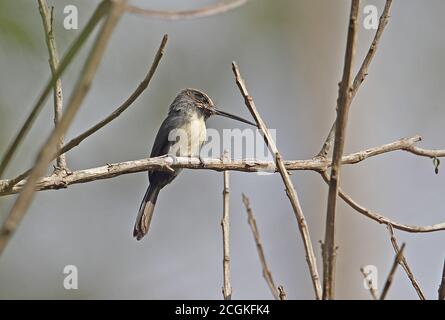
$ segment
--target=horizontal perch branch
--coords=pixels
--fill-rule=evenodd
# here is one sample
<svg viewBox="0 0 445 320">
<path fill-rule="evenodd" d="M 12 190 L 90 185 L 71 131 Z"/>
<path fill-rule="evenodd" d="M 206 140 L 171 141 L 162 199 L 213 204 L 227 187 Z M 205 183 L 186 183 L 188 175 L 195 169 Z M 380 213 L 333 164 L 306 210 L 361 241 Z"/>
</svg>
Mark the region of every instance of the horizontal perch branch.
<svg viewBox="0 0 445 320">
<path fill-rule="evenodd" d="M 99 167 L 75 171 L 59 176 L 50 176 L 42 178 L 37 184 L 37 190 L 42 190 L 66 188 L 68 185 L 89 182 L 97 180 L 106 179 L 125 174 L 145 171 L 149 170 L 168 171 L 174 168 L 203 169 L 218 171 L 222 171 L 226 170 L 248 172 L 275 172 L 276 168 L 275 163 L 271 161 L 263 161 L 252 159 L 225 161 L 218 159 L 204 159 L 204 164 L 197 158 L 178 157 L 174 158 L 166 156 L 160 157 L 142 159 L 111 164 Z M 421 140 L 420 136 L 415 136 L 411 138 L 404 138 L 391 143 L 357 152 L 342 157 L 342 164 L 356 164 L 368 158 L 393 151 L 404 150 L 411 153 L 415 143 Z M 310 170 L 324 172 L 331 164 L 331 159 L 315 158 L 317 159 L 283 161 L 287 170 Z M 18 193 L 23 186 L 26 180 L 17 183 L 11 188 L 8 187 L 11 180 L 0 180 L 0 196 Z M 429 150 L 424 149 L 424 157 L 430 157 L 430 152 L 434 153 L 438 150 Z"/>
<path fill-rule="evenodd" d="M 163 170 L 168 171 L 174 168 L 203 169 L 219 171 L 227 170 L 249 172 L 268 171 L 272 173 L 275 167 L 274 162 L 251 160 L 234 160 L 226 163 L 220 159 L 204 159 L 203 165 L 198 158 L 185 158 L 181 157 L 173 158 L 165 156 L 165 157 L 150 158 L 116 163 L 94 168 L 70 172 L 63 175 L 54 175 L 41 178 L 36 186 L 37 190 L 50 190 L 66 188 L 70 185 L 112 178 L 121 175 L 152 170 Z M 391 220 L 358 204 L 348 195 L 340 189 L 339 196 L 358 212 L 381 224 L 391 224 L 395 229 L 415 233 L 424 233 L 445 230 L 445 223 L 426 226 L 418 226 L 401 224 Z M 410 152 L 415 143 L 421 139 L 417 136 L 412 138 L 404 139 L 388 144 L 347 155 L 342 158 L 343 164 L 354 164 L 373 156 L 398 150 L 404 150 Z M 311 170 L 320 172 L 326 181 L 330 180 L 325 171 L 332 162 L 328 159 L 313 159 L 305 160 L 283 161 L 287 170 Z M 0 180 L 0 196 L 11 195 L 19 192 L 24 185 L 25 181 L 18 182 L 13 188 L 6 188 L 11 180 Z M 444 152 L 439 150 L 431 150 L 421 149 L 425 152 L 421 155 L 429 158 L 431 153 L 438 154 Z"/>
</svg>

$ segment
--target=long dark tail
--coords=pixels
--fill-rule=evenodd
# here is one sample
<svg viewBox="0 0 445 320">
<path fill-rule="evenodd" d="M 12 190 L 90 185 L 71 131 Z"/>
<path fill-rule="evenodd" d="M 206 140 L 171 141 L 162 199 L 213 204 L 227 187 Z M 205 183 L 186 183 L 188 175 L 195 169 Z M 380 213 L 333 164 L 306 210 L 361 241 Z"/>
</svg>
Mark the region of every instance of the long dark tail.
<svg viewBox="0 0 445 320">
<path fill-rule="evenodd" d="M 160 189 L 158 185 L 150 184 L 141 203 L 140 207 L 134 228 L 133 235 L 138 240 L 142 239 L 148 232 L 153 213 L 156 202 Z"/>
</svg>

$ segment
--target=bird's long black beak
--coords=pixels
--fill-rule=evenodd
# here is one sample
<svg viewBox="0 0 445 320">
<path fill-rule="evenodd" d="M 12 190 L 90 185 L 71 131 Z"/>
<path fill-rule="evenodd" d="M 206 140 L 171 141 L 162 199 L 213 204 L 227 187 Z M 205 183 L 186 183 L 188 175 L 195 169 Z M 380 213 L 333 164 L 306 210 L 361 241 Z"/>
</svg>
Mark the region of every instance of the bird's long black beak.
<svg viewBox="0 0 445 320">
<path fill-rule="evenodd" d="M 235 115 L 233 115 L 229 113 L 219 110 L 215 108 L 213 109 L 214 113 L 214 114 L 222 116 L 235 120 L 248 124 L 252 125 L 256 127 L 258 126 L 256 124 L 252 122 Z"/>
</svg>

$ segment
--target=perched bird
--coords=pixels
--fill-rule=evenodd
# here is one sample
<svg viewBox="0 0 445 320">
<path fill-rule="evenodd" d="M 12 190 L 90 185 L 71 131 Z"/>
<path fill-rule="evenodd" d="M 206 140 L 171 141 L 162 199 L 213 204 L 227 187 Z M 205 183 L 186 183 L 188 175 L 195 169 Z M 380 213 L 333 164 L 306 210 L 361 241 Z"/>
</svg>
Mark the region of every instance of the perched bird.
<svg viewBox="0 0 445 320">
<path fill-rule="evenodd" d="M 176 97 L 170 106 L 168 114 L 157 133 L 150 157 L 155 157 L 165 155 L 188 157 L 199 157 L 200 149 L 206 139 L 206 120 L 213 115 L 219 115 L 233 119 L 256 126 L 254 123 L 234 115 L 218 110 L 208 95 L 198 90 L 189 88 L 181 91 Z M 135 225 L 133 234 L 139 241 L 148 231 L 158 195 L 161 189 L 174 180 L 181 170 L 176 168 L 174 173 L 157 171 L 149 171 L 149 179 L 150 183 L 140 206 Z"/>
</svg>

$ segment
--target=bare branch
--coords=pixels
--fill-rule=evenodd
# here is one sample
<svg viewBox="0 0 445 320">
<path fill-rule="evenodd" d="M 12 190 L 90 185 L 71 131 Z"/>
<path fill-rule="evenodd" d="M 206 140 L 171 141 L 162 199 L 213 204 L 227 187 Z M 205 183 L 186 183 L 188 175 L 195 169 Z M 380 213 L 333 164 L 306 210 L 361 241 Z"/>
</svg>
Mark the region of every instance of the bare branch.
<svg viewBox="0 0 445 320">
<path fill-rule="evenodd" d="M 439 287 L 438 294 L 438 299 L 441 300 L 445 300 L 445 260 L 444 258 L 444 263 L 443 267 L 441 283 Z"/>
<path fill-rule="evenodd" d="M 287 299 L 286 294 L 286 293 L 283 286 L 281 285 L 279 286 L 278 287 L 279 295 L 279 299 L 281 300 L 285 300 Z"/>
<path fill-rule="evenodd" d="M 108 10 L 109 4 L 109 0 L 103 0 L 98 6 L 90 19 L 78 37 L 69 49 L 61 61 L 55 74 L 51 78 L 46 85 L 32 109 L 25 122 L 12 142 L 5 153 L 0 164 L 0 178 L 1 178 L 19 145 L 22 141 L 31 127 L 35 119 L 41 110 L 48 95 L 58 79 L 59 79 L 85 42 L 98 23 L 106 13 Z"/>
<path fill-rule="evenodd" d="M 421 289 L 410 268 L 404 255 L 402 254 L 401 253 L 400 263 L 411 282 L 418 295 L 421 300 L 425 300 L 425 296 Z M 391 224 L 388 224 L 387 227 L 390 234 L 390 237 L 392 245 L 396 254 L 399 254 L 400 250 L 399 246 L 395 237 L 393 228 Z"/>
<path fill-rule="evenodd" d="M 156 171 L 169 171 L 173 168 L 202 169 L 207 170 L 222 171 L 227 170 L 245 172 L 273 172 L 277 171 L 275 163 L 270 161 L 264 161 L 252 159 L 234 160 L 224 162 L 220 159 L 205 159 L 205 163 L 200 163 L 199 158 L 177 157 L 174 161 L 171 157 L 159 157 L 142 159 L 111 164 L 104 166 L 72 172 L 58 178 L 51 176 L 40 179 L 36 187 L 37 190 L 43 190 L 58 189 L 62 186 L 67 187 L 68 185 L 88 182 L 115 177 L 120 175 L 145 171 L 149 170 Z M 411 149 L 410 146 L 420 140 L 419 135 L 411 138 L 406 138 L 384 145 L 371 148 L 344 156 L 341 164 L 348 165 L 356 164 L 371 157 L 394 151 Z M 331 166 L 331 159 L 309 159 L 307 160 L 292 160 L 284 161 L 284 165 L 288 171 L 295 170 L 311 170 L 319 172 L 327 183 L 329 180 L 329 176 L 327 176 L 325 170 Z M 21 181 L 22 179 L 15 178 L 8 180 L 0 180 L 0 196 L 4 196 L 17 193 L 23 188 L 25 181 Z M 352 201 L 352 207 L 374 220 L 382 224 L 392 223 L 396 229 L 405 228 L 392 221 L 381 219 L 381 215 L 372 213 L 368 215 L 368 210 L 355 203 L 346 196 L 347 202 Z M 409 230 L 410 226 L 405 226 L 409 232 L 428 232 L 428 230 L 420 231 Z M 340 189 L 340 197 L 345 196 Z"/>
<path fill-rule="evenodd" d="M 280 300 L 281 291 L 279 292 L 274 282 L 271 271 L 268 267 L 264 252 L 263 246 L 262 245 L 260 236 L 250 203 L 249 199 L 243 192 L 242 196 L 242 200 L 245 206 L 248 217 L 248 223 L 252 231 L 256 245 L 257 251 L 259 257 L 263 272 L 263 276 L 265 279 L 273 296 L 276 300 Z"/>
<path fill-rule="evenodd" d="M 386 225 L 391 224 L 395 228 L 404 231 L 412 233 L 425 233 L 443 230 L 445 230 L 445 223 L 441 223 L 433 225 L 427 226 L 418 226 L 401 224 L 391 220 L 378 213 L 372 211 L 362 206 L 356 202 L 347 194 L 339 187 L 339 196 L 352 208 L 358 212 L 371 219 L 381 224 L 385 224 Z M 326 183 L 329 184 L 329 177 L 326 172 L 320 172 L 321 175 Z"/>
<path fill-rule="evenodd" d="M 54 190 L 68 187 L 73 184 L 86 183 L 98 180 L 107 179 L 126 174 L 150 171 L 169 171 L 173 168 L 185 168 L 189 169 L 222 171 L 227 170 L 246 172 L 268 171 L 272 172 L 277 169 L 273 162 L 254 160 L 233 160 L 229 162 L 224 162 L 219 159 L 205 159 L 203 165 L 198 158 L 179 157 L 175 159 L 168 157 L 157 157 L 116 163 L 94 168 L 70 172 L 62 176 L 51 175 L 40 179 L 36 186 L 36 190 Z M 377 222 L 384 225 L 391 224 L 394 228 L 411 233 L 424 233 L 445 230 L 445 223 L 428 226 L 414 226 L 401 224 L 391 220 L 358 204 L 340 188 L 339 196 L 356 211 Z M 407 138 L 392 143 L 351 154 L 343 157 L 343 164 L 355 164 L 370 157 L 393 151 L 410 149 L 409 144 L 417 142 L 419 137 Z M 287 170 L 313 170 L 319 172 L 327 184 L 330 178 L 325 171 L 332 161 L 328 159 L 322 161 L 315 159 L 297 160 L 283 161 Z M 12 188 L 8 188 L 12 180 L 0 180 L 0 197 L 17 193 L 23 188 L 25 181 L 14 183 Z"/>
<path fill-rule="evenodd" d="M 238 67 L 234 61 L 232 67 L 236 80 L 236 82 L 245 101 L 246 105 L 256 122 L 259 129 L 262 131 L 265 142 L 274 156 L 277 166 L 279 172 L 286 188 L 286 193 L 290 201 L 298 223 L 299 228 L 303 241 L 306 254 L 306 258 L 310 273 L 315 293 L 316 300 L 321 298 L 321 287 L 317 268 L 316 264 L 316 260 L 310 237 L 309 230 L 300 204 L 298 198 L 297 193 L 291 181 L 287 170 L 273 139 L 272 138 L 268 129 L 259 114 L 256 108 L 252 98 L 249 94 L 243 79 L 241 77 Z"/>
<path fill-rule="evenodd" d="M 367 274 L 363 268 L 360 268 L 360 272 L 361 272 L 365 280 L 367 280 L 367 284 L 369 289 L 369 291 L 371 295 L 374 300 L 377 300 L 378 298 L 377 290 L 375 288 L 371 279 L 368 279 L 369 274 L 368 272 Z"/>
<path fill-rule="evenodd" d="M 232 290 L 230 282 L 230 228 L 229 205 L 229 172 L 225 170 L 223 174 L 224 178 L 223 199 L 223 217 L 221 221 L 222 232 L 223 236 L 223 284 L 223 292 L 224 300 L 231 300 Z"/>
<path fill-rule="evenodd" d="M 336 253 L 335 226 L 336 204 L 340 179 L 341 163 L 346 137 L 346 132 L 349 108 L 352 100 L 351 91 L 352 71 L 356 48 L 357 28 L 358 13 L 360 4 L 359 0 L 352 0 L 351 7 L 344 65 L 342 80 L 340 85 L 337 103 L 338 108 L 337 115 L 334 147 L 327 205 L 327 213 L 326 222 L 325 241 L 323 245 L 323 299 L 334 299 L 335 285 L 335 259 Z"/>
<path fill-rule="evenodd" d="M 384 9 L 380 18 L 378 27 L 373 40 L 365 58 L 353 82 L 352 86 L 351 95 L 351 99 L 354 98 L 366 76 L 368 75 L 368 69 L 372 60 L 374 57 L 381 37 L 388 22 L 390 17 L 389 13 L 392 2 L 392 0 L 387 0 Z M 327 137 L 320 151 L 316 157 L 326 157 L 333 143 L 336 125 L 336 121 L 334 121 L 329 132 Z"/>
<path fill-rule="evenodd" d="M 169 20 L 187 19 L 196 18 L 207 17 L 220 14 L 237 8 L 243 5 L 249 1 L 247 0 L 233 0 L 217 3 L 217 4 L 192 10 L 176 11 L 165 11 L 145 9 L 130 5 L 125 6 L 127 12 L 151 17 Z"/>
<path fill-rule="evenodd" d="M 35 185 L 44 172 L 51 161 L 59 139 L 68 129 L 89 89 L 109 39 L 115 26 L 123 11 L 123 1 L 106 1 L 109 5 L 108 14 L 91 50 L 69 102 L 68 106 L 59 123 L 55 128 L 41 150 L 34 167 L 24 187 L 3 224 L 0 230 L 0 254 L 2 253 L 8 242 L 27 210 L 32 200 L 35 189 Z"/>
<path fill-rule="evenodd" d="M 80 144 L 84 140 L 121 115 L 124 111 L 130 107 L 133 103 L 147 88 L 155 72 L 164 53 L 168 38 L 168 34 L 165 34 L 147 74 L 143 80 L 125 102 L 123 103 L 109 115 L 105 118 L 90 128 L 71 140 L 58 151 L 52 158 L 55 158 L 69 151 Z M 15 178 L 10 180 L 7 185 L 5 185 L 3 190 L 10 189 L 19 182 L 27 177 L 31 171 L 30 169 Z M 0 194 L 2 189 L 0 182 Z"/>
<path fill-rule="evenodd" d="M 342 164 L 354 164 L 362 161 L 370 157 L 397 150 L 410 150 L 412 145 L 421 140 L 421 136 L 416 136 L 409 138 L 404 138 L 388 144 L 368 149 L 343 157 Z M 257 161 L 253 159 L 244 161 L 235 161 L 220 168 L 219 171 L 226 170 L 251 171 L 249 172 L 265 171 L 272 172 L 276 171 L 275 163 L 271 162 Z M 312 158 L 314 159 L 303 160 L 285 161 L 286 170 L 307 170 L 324 171 L 331 166 L 332 160 L 324 158 Z M 9 180 L 0 180 L 0 195 L 10 190 L 18 183 L 27 177 L 32 169 L 30 169 L 14 178 Z M 91 132 L 107 119 L 111 117 L 114 113 L 101 122 L 70 141 L 62 150 L 68 151 L 73 148 L 78 141 L 82 141 Z M 215 167 L 211 167 L 213 163 L 208 166 L 201 164 L 201 167 L 215 170 L 219 169 Z M 221 160 L 215 160 L 218 162 Z"/>
<path fill-rule="evenodd" d="M 52 74 L 55 75 L 59 62 L 58 52 L 57 49 L 54 32 L 54 6 L 49 10 L 46 0 L 38 0 L 39 10 L 43 23 L 45 34 L 45 38 L 49 54 L 49 63 Z M 61 79 L 59 77 L 56 81 L 53 92 L 54 100 L 54 124 L 57 125 L 62 115 L 63 100 L 62 85 Z M 56 166 L 56 170 L 66 170 L 66 156 L 63 154 L 57 157 Z M 64 138 L 62 134 L 59 140 L 57 148 L 58 150 L 64 145 Z"/>
<path fill-rule="evenodd" d="M 36 190 L 54 190 L 68 187 L 73 184 L 86 183 L 98 180 L 107 179 L 126 174 L 150 171 L 170 171 L 174 168 L 202 169 L 207 170 L 222 171 L 227 170 L 249 172 L 267 171 L 272 172 L 277 169 L 273 162 L 254 160 L 233 160 L 229 162 L 224 162 L 220 159 L 205 159 L 204 164 L 197 158 L 178 157 L 174 159 L 169 157 L 157 157 L 111 164 L 99 167 L 71 172 L 61 176 L 54 175 L 40 179 L 36 186 Z M 445 223 L 428 226 L 414 226 L 401 224 L 391 220 L 358 204 L 340 188 L 339 195 L 345 202 L 358 212 L 383 225 L 391 224 L 394 228 L 411 233 L 424 233 L 445 230 Z M 369 157 L 374 156 L 387 152 L 402 150 L 407 146 L 404 142 L 415 143 L 417 137 L 404 139 L 389 144 L 348 155 L 343 157 L 343 164 L 352 164 L 357 163 Z M 322 161 L 314 159 L 304 160 L 283 161 L 287 170 L 313 170 L 320 173 L 326 183 L 329 183 L 329 177 L 324 170 L 331 163 L 329 159 Z M 8 188 L 11 180 L 0 180 L 0 196 L 8 195 L 17 193 L 23 188 L 25 181 L 15 184 L 13 188 Z"/>
<path fill-rule="evenodd" d="M 167 43 L 168 37 L 166 33 L 163 38 L 156 54 L 148 72 L 144 79 L 126 101 L 115 110 L 109 115 L 101 121 L 84 132 L 76 137 L 72 139 L 62 148 L 58 154 L 62 154 L 67 152 L 79 144 L 88 137 L 121 115 L 127 108 L 131 106 L 134 101 L 143 93 L 148 86 L 158 66 L 161 59 L 164 54 L 164 50 Z"/>
<path fill-rule="evenodd" d="M 405 243 L 403 243 L 394 260 L 393 264 L 389 273 L 383 289 L 381 295 L 379 299 L 384 301 L 386 297 L 393 280 L 398 264 L 400 264 L 401 259 L 403 255 L 403 251 L 405 247 Z"/>
<path fill-rule="evenodd" d="M 425 157 L 434 158 L 445 157 L 445 149 L 439 150 L 440 149 L 435 150 L 427 149 L 420 148 L 413 145 L 414 146 L 412 146 L 405 151 L 407 151 L 411 153 L 416 155 Z"/>
</svg>

